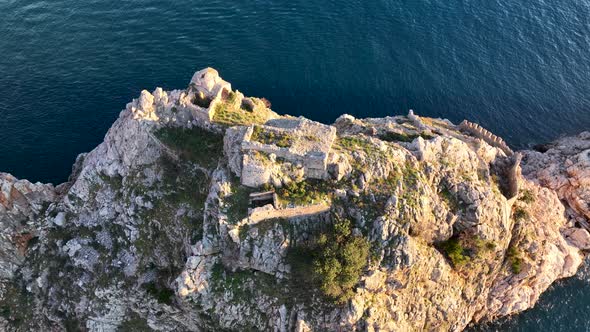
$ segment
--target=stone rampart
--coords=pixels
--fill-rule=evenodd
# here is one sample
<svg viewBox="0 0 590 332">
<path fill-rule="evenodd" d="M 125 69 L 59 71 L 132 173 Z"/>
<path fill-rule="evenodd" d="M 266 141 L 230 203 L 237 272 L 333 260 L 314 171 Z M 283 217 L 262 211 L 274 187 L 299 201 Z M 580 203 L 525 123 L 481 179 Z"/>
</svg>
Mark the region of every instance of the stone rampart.
<svg viewBox="0 0 590 332">
<path fill-rule="evenodd" d="M 465 120 L 458 126 L 463 130 L 480 139 L 492 146 L 500 149 L 508 156 L 513 155 L 513 152 L 508 146 L 503 139 L 491 133 L 491 132 L 477 124 Z"/>
</svg>

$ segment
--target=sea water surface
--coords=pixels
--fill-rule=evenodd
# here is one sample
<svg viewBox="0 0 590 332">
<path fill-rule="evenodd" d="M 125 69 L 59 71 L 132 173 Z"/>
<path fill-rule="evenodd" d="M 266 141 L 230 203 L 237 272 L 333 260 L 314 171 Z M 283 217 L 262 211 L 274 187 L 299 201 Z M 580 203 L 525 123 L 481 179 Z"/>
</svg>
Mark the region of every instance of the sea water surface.
<svg viewBox="0 0 590 332">
<path fill-rule="evenodd" d="M 329 123 L 344 112 L 359 117 L 379 117 L 406 113 L 410 108 L 420 115 L 447 118 L 457 123 L 465 118 L 481 124 L 507 140 L 515 149 L 590 129 L 590 2 L 586 0 L 551 1 L 547 0 L 253 0 L 246 1 L 132 0 L 1 0 L 0 11 L 0 170 L 31 180 L 58 183 L 65 181 L 77 154 L 95 148 L 127 102 L 138 95 L 143 88 L 185 88 L 194 71 L 210 65 L 218 69 L 223 77 L 246 94 L 269 98 L 277 112 L 303 116 Z M 521 331 L 558 330 L 571 331 L 590 330 L 590 287 L 586 277 L 561 282 L 543 297 L 538 307 L 516 318 L 482 328 Z"/>
</svg>

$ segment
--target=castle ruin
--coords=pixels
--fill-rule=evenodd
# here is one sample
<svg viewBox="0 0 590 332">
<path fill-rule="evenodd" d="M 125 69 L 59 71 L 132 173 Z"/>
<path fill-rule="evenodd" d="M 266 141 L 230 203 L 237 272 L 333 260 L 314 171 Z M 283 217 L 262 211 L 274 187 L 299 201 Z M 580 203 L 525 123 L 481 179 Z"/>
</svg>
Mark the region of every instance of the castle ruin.
<svg viewBox="0 0 590 332">
<path fill-rule="evenodd" d="M 265 177 L 256 177 L 252 175 L 258 172 L 259 167 L 247 154 L 252 151 L 274 156 L 273 160 L 280 162 L 286 162 L 303 167 L 303 177 L 314 179 L 326 179 L 328 175 L 327 168 L 329 152 L 336 137 L 336 128 L 306 119 L 302 118 L 289 118 L 271 119 L 263 125 L 254 125 L 247 127 L 241 142 L 241 150 L 244 155 L 241 172 L 242 184 L 255 187 L 264 184 Z M 258 179 L 255 183 L 245 183 L 244 179 Z"/>
<path fill-rule="evenodd" d="M 495 135 L 486 129 L 475 123 L 470 122 L 464 119 L 459 126 L 460 129 L 484 141 L 488 144 L 494 147 L 498 148 L 504 152 L 506 156 L 512 156 L 513 152 L 506 143 L 503 139 Z"/>
</svg>

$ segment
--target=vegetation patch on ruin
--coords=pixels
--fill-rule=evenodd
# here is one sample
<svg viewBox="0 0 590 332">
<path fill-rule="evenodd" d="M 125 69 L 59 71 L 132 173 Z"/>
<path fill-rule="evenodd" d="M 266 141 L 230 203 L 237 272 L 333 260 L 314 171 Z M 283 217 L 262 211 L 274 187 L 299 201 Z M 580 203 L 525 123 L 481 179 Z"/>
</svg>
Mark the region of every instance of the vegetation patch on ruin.
<svg viewBox="0 0 590 332">
<path fill-rule="evenodd" d="M 242 125 L 263 124 L 268 120 L 270 111 L 266 107 L 263 102 L 255 98 L 251 98 L 256 102 L 261 103 L 260 107 L 250 110 L 244 109 L 241 105 L 237 105 L 236 98 L 236 93 L 232 91 L 228 95 L 228 96 L 217 103 L 214 108 L 213 121 L 224 125 L 231 126 Z"/>
<path fill-rule="evenodd" d="M 260 126 L 254 126 L 252 135 L 250 140 L 254 141 L 269 145 L 275 145 L 279 147 L 286 148 L 290 147 L 293 144 L 294 138 L 290 135 L 288 133 L 278 132 L 271 130 L 267 130 Z"/>
<path fill-rule="evenodd" d="M 329 200 L 331 191 L 329 183 L 325 181 L 308 179 L 308 180 L 297 182 L 293 181 L 286 184 L 280 188 L 276 188 L 276 192 L 280 203 L 283 206 L 293 205 L 294 206 L 302 206 L 316 204 L 324 201 Z"/>
</svg>

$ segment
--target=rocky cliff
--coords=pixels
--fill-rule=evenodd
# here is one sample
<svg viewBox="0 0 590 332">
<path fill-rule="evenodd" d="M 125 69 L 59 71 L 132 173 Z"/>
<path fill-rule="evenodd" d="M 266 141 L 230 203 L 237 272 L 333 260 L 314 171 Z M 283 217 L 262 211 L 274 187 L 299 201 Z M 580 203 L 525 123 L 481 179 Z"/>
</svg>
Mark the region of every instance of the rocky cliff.
<svg viewBox="0 0 590 332">
<path fill-rule="evenodd" d="M 0 330 L 12 331 L 144 331 L 261 330 L 290 331 L 363 330 L 372 331 L 463 330 L 468 324 L 517 313 L 532 307 L 552 282 L 575 274 L 589 245 L 590 191 L 590 132 L 559 140 L 533 151 L 512 152 L 499 138 L 473 124 L 458 126 L 446 120 L 425 118 L 413 115 L 360 120 L 344 114 L 332 126 L 273 112 L 265 99 L 245 97 L 210 68 L 197 72 L 185 90 L 145 92 L 126 106 L 97 149 L 78 157 L 68 182 L 59 185 L 35 184 L 0 173 Z"/>
</svg>

